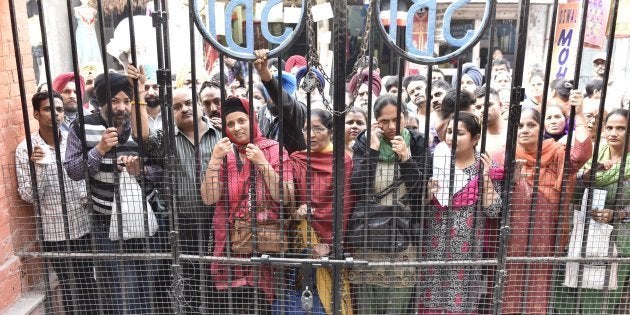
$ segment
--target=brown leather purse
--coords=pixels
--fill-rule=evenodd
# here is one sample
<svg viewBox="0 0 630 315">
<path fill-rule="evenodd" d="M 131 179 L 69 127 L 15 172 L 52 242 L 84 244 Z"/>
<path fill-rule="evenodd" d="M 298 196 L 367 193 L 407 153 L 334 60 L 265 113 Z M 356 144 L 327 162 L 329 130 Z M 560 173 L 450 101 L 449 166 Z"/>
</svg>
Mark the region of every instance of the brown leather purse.
<svg viewBox="0 0 630 315">
<path fill-rule="evenodd" d="M 283 225 L 282 220 L 256 222 L 256 244 L 257 253 L 278 253 L 287 252 L 289 248 L 289 241 L 287 235 L 287 227 Z M 236 219 L 230 232 L 231 249 L 233 253 L 240 254 L 253 254 L 253 238 L 252 223 L 251 219 Z"/>
</svg>

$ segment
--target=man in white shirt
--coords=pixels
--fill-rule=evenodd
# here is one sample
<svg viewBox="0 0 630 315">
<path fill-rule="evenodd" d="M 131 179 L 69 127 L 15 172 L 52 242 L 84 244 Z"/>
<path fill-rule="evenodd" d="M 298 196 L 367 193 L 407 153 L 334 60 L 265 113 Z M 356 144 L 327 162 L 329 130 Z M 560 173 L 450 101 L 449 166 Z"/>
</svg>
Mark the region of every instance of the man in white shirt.
<svg viewBox="0 0 630 315">
<path fill-rule="evenodd" d="M 66 132 L 60 132 L 60 126 L 64 119 L 64 104 L 60 95 L 53 92 L 56 127 L 53 127 L 53 117 L 48 92 L 39 92 L 32 97 L 33 115 L 39 124 L 39 130 L 30 135 L 33 150 L 29 157 L 26 138 L 16 148 L 16 171 L 18 182 L 18 193 L 23 200 L 34 205 L 35 215 L 41 218 L 41 229 L 37 234 L 43 241 L 43 250 L 50 252 L 88 252 L 90 248 L 89 227 L 89 215 L 84 201 L 86 196 L 85 181 L 71 181 L 61 164 L 65 156 L 66 142 Z M 63 305 L 66 313 L 91 313 L 97 311 L 96 285 L 92 275 L 92 260 L 61 258 L 49 259 L 61 285 Z M 55 134 L 59 145 L 57 149 L 55 143 Z M 83 298 L 73 299 L 78 293 Z M 65 201 L 60 192 L 64 192 Z M 30 169 L 30 162 L 35 166 Z M 34 174 L 35 180 L 31 180 Z"/>
</svg>

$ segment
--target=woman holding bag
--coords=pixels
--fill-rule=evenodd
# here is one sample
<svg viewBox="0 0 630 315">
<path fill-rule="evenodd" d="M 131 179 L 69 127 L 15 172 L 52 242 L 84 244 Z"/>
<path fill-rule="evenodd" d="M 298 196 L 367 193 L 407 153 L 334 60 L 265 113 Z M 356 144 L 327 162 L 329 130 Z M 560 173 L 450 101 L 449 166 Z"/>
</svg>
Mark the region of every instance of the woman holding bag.
<svg viewBox="0 0 630 315">
<path fill-rule="evenodd" d="M 307 150 L 295 152 L 290 156 L 295 182 L 295 197 L 298 208 L 293 215 L 298 221 L 298 240 L 301 244 L 301 248 L 308 248 L 310 243 L 312 257 L 317 258 L 326 257 L 333 254 L 333 191 L 334 185 L 333 170 L 334 162 L 332 137 L 333 133 L 333 117 L 329 112 L 319 109 L 313 109 L 311 113 L 310 136 L 308 143 L 310 144 L 310 171 Z M 317 268 L 314 279 L 318 294 L 327 315 L 332 314 L 333 286 L 333 278 L 329 268 Z M 343 223 L 343 231 L 345 232 L 354 202 L 350 187 L 350 179 L 352 171 L 352 160 L 346 153 L 345 157 Z M 342 314 L 347 315 L 352 314 L 352 308 L 349 284 L 344 274 L 343 283 L 343 295 Z M 308 216 L 307 205 L 310 200 L 312 220 L 307 220 Z M 303 131 L 306 139 L 307 131 L 306 126 Z"/>
<path fill-rule="evenodd" d="M 418 212 L 424 184 L 431 169 L 430 165 L 425 165 L 426 154 L 424 137 L 415 131 L 405 129 L 407 114 L 406 110 L 401 110 L 402 116 L 398 117 L 399 105 L 395 96 L 387 94 L 377 98 L 374 105 L 374 114 L 376 121 L 369 129 L 359 135 L 354 145 L 353 168 L 351 183 L 357 203 L 353 212 L 348 232 L 355 259 L 386 262 L 409 262 L 417 259 L 417 253 L 414 220 Z M 377 268 L 364 269 L 356 268 L 351 271 L 350 276 L 357 302 L 359 314 L 399 314 L 406 313 L 411 300 L 413 289 L 417 282 L 416 267 L 382 266 Z M 369 143 L 367 136 L 370 132 Z"/>
<path fill-rule="evenodd" d="M 213 219 L 215 238 L 213 256 L 250 257 L 257 253 L 278 253 L 288 249 L 288 240 L 281 234 L 286 233 L 280 207 L 281 198 L 288 206 L 293 198 L 293 178 L 288 154 L 282 149 L 284 163 L 282 182 L 280 176 L 280 167 L 279 144 L 275 141 L 265 138 L 261 134 L 255 121 L 250 131 L 249 103 L 246 99 L 230 97 L 224 103 L 226 133 L 228 137 L 220 140 L 215 146 L 201 188 L 201 196 L 206 205 L 216 204 Z M 235 312 L 252 313 L 255 305 L 256 288 L 261 288 L 265 297 L 259 299 L 258 308 L 267 311 L 274 298 L 273 290 L 274 286 L 273 268 L 269 266 L 262 267 L 222 264 L 214 261 L 211 265 L 211 274 L 220 292 L 232 287 L 234 299 L 233 308 Z M 251 233 L 251 225 L 254 219 L 259 232 L 255 237 Z M 251 184 L 255 184 L 254 193 L 250 191 Z M 227 178 L 227 187 L 224 186 L 223 178 Z M 256 183 L 250 182 L 253 176 Z M 268 229 L 264 234 L 262 229 Z M 227 163 L 223 160 L 227 156 Z"/>
<path fill-rule="evenodd" d="M 612 224 L 615 229 L 617 248 L 621 257 L 630 257 L 630 187 L 630 156 L 627 156 L 621 191 L 621 199 L 617 199 L 616 193 L 618 189 L 619 177 L 621 173 L 620 165 L 624 155 L 624 143 L 626 138 L 628 110 L 618 108 L 606 116 L 603 135 L 607 141 L 600 144 L 597 169 L 593 184 L 584 186 L 606 191 L 605 209 L 600 211 L 594 210 L 588 212 L 593 220 L 601 223 Z M 618 268 L 617 277 L 618 288 L 616 290 L 610 289 L 607 294 L 603 290 L 583 288 L 581 298 L 581 314 L 602 314 L 607 295 L 609 299 L 606 314 L 622 314 L 624 310 L 617 310 L 616 306 L 620 300 L 625 281 L 630 274 L 630 266 L 626 263 L 620 263 Z M 561 287 L 557 293 L 558 301 L 556 308 L 556 314 L 573 314 L 576 303 L 577 289 L 565 287 Z M 582 169 L 581 175 L 582 181 L 589 181 L 592 168 L 592 160 L 589 160 Z M 615 276 L 611 272 L 611 277 Z"/>
</svg>

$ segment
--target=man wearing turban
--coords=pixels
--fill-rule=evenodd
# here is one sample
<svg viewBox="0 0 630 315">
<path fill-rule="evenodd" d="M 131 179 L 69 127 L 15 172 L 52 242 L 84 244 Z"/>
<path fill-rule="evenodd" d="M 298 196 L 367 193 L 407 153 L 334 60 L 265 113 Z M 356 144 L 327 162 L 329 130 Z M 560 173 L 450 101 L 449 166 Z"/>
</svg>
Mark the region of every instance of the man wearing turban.
<svg viewBox="0 0 630 315">
<path fill-rule="evenodd" d="M 381 79 L 377 72 L 373 71 L 370 75 L 369 69 L 363 69 L 362 71 L 354 75 L 351 79 L 349 83 L 348 90 L 354 100 L 354 105 L 362 109 L 367 112 L 368 90 L 368 84 L 371 84 L 372 88 L 372 103 L 380 95 L 381 85 Z"/>
<path fill-rule="evenodd" d="M 58 75 L 53 81 L 52 86 L 53 90 L 61 95 L 64 103 L 64 120 L 60 126 L 60 129 L 64 132 L 68 132 L 70 124 L 76 119 L 79 107 L 76 89 L 77 89 L 74 72 L 69 72 Z M 80 85 L 79 85 L 82 101 L 86 101 L 87 99 L 85 95 L 85 82 L 83 77 L 79 76 Z"/>
<path fill-rule="evenodd" d="M 150 204 L 154 199 L 154 184 L 159 180 L 160 168 L 145 162 L 142 173 L 138 145 L 132 137 L 130 118 L 133 106 L 133 89 L 129 79 L 139 78 L 140 98 L 144 93 L 144 75 L 130 64 L 127 76 L 112 72 L 100 74 L 94 80 L 94 92 L 98 103 L 101 108 L 100 112 L 85 116 L 83 133 L 78 123 L 72 123 L 68 134 L 66 154 L 64 165 L 69 177 L 74 180 L 89 180 L 91 187 L 92 221 L 93 233 L 97 250 L 106 253 L 117 253 L 122 242 L 122 253 L 132 253 L 142 249 L 146 239 L 133 235 L 120 235 L 116 229 L 110 230 L 110 223 L 116 219 L 112 215 L 118 201 L 122 209 L 130 207 L 137 210 L 142 208 L 142 202 L 129 204 L 131 198 L 120 193 L 131 188 L 129 180 L 143 182 L 143 192 Z M 149 308 L 148 275 L 145 263 L 139 260 L 124 261 L 104 259 L 95 264 L 96 279 L 101 284 L 103 305 L 113 309 L 105 310 L 117 314 L 125 313 L 140 314 Z M 125 181 L 115 182 L 116 174 L 126 170 L 131 176 Z M 156 225 L 149 224 L 149 229 L 143 235 L 153 236 L 157 231 Z M 84 158 L 81 140 L 84 136 L 88 159 Z M 126 229 L 135 224 L 145 225 L 140 222 L 130 222 L 122 225 Z M 122 310 L 122 299 L 126 299 L 126 310 Z M 145 106 L 143 101 L 134 106 Z M 125 283 L 123 288 L 123 275 Z"/>
<path fill-rule="evenodd" d="M 315 80 L 316 84 L 315 89 L 311 93 L 311 109 L 322 109 L 326 110 L 324 103 L 324 89 L 326 81 L 323 75 L 319 70 L 314 67 L 311 67 L 311 70 L 314 75 Z M 308 72 L 308 67 L 304 66 L 298 69 L 296 73 L 297 93 L 297 97 L 299 101 L 306 104 L 307 94 L 302 87 L 303 79 L 307 76 Z"/>
<path fill-rule="evenodd" d="M 291 74 L 286 72 L 282 72 L 282 76 L 281 85 L 278 81 L 277 76 L 274 76 L 268 66 L 267 56 L 269 51 L 265 49 L 255 51 L 257 60 L 253 63 L 269 96 L 269 101 L 266 108 L 271 114 L 271 119 L 260 120 L 260 128 L 264 137 L 274 140 L 278 139 L 280 127 L 282 123 L 282 135 L 284 148 L 290 153 L 306 149 L 306 142 L 303 135 L 302 130 L 306 121 L 307 109 L 305 104 L 299 101 L 293 96 L 296 88 L 296 78 Z M 279 97 L 282 97 L 283 115 L 281 122 L 278 116 L 279 110 L 277 105 L 279 102 Z M 260 111 L 258 117 L 265 117 L 266 111 Z"/>
</svg>

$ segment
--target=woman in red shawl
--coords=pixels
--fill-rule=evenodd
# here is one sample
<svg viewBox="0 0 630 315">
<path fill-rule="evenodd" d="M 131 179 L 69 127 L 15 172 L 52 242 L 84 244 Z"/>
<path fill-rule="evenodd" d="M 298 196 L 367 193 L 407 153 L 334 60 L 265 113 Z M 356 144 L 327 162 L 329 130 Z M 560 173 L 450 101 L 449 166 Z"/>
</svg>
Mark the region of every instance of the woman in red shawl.
<svg viewBox="0 0 630 315">
<path fill-rule="evenodd" d="M 299 238 L 305 249 L 309 243 L 312 248 L 312 255 L 317 258 L 327 256 L 332 253 L 333 233 L 333 189 L 334 185 L 333 172 L 333 145 L 331 140 L 333 123 L 333 117 L 329 112 L 319 109 L 311 110 L 310 137 L 307 142 L 310 146 L 310 174 L 307 154 L 307 150 L 295 152 L 291 155 L 291 161 L 295 183 L 295 196 L 298 207 L 294 214 L 295 219 L 300 220 L 298 228 Z M 327 268 L 317 268 L 315 279 L 318 293 L 327 314 L 332 314 L 332 278 L 330 272 Z M 350 180 L 352 172 L 352 159 L 345 153 L 343 229 L 345 231 L 353 204 L 353 198 L 350 187 Z M 352 313 L 348 281 L 344 281 L 342 314 L 346 315 Z M 307 205 L 310 201 L 312 220 L 307 222 Z M 307 134 L 306 127 L 304 133 L 305 138 Z"/>
<path fill-rule="evenodd" d="M 540 112 L 532 108 L 523 110 L 518 128 L 514 185 L 509 217 L 510 235 L 508 243 L 507 257 L 526 257 L 529 234 L 532 233 L 531 252 L 532 257 L 554 257 L 556 237 L 564 237 L 563 232 L 556 231 L 558 220 L 567 217 L 566 211 L 571 195 L 567 188 L 567 184 L 562 182 L 565 151 L 565 145 L 549 138 L 542 143 L 541 161 L 538 182 L 534 182 L 538 142 L 542 119 Z M 503 291 L 503 302 L 501 314 L 546 314 L 552 286 L 552 263 L 531 263 L 527 271 L 525 263 L 507 263 L 506 268 L 507 277 Z M 582 97 L 578 90 L 571 91 L 570 104 L 576 107 L 574 142 L 570 152 L 569 179 L 575 178 L 576 173 L 592 154 L 591 138 L 582 111 Z M 504 167 L 504 150 L 498 150 L 493 156 L 493 165 L 490 175 L 500 189 L 503 189 L 503 180 L 507 171 Z M 538 189 L 534 216 L 530 217 L 530 210 L 534 189 Z M 559 205 L 560 197 L 563 192 L 567 194 L 563 205 Z M 529 278 L 528 287 L 525 289 L 525 273 Z M 527 304 L 527 309 L 522 308 L 523 302 Z M 527 299 L 523 301 L 525 293 L 527 289 Z"/>
<path fill-rule="evenodd" d="M 279 144 L 275 141 L 262 137 L 255 121 L 250 135 L 249 103 L 246 99 L 228 98 L 225 102 L 225 121 L 227 138 L 221 139 L 215 146 L 207 168 L 204 181 L 201 188 L 201 196 L 206 205 L 216 204 L 213 219 L 215 239 L 213 256 L 226 256 L 227 249 L 235 244 L 227 244 L 227 236 L 236 220 L 251 220 L 250 213 L 252 205 L 256 205 L 256 222 L 283 221 L 279 202 L 282 198 L 288 204 L 293 198 L 293 177 L 287 152 L 283 149 L 283 173 L 282 184 L 279 174 L 280 168 Z M 259 309 L 266 310 L 274 299 L 273 291 L 274 285 L 273 270 L 271 266 L 251 266 L 222 264 L 214 261 L 211 265 L 211 274 L 218 290 L 223 291 L 231 287 L 234 298 L 233 308 L 236 313 L 253 313 L 254 307 L 255 288 L 261 288 L 265 297 L 259 300 Z M 250 194 L 250 172 L 255 172 L 255 194 Z M 252 254 L 238 254 L 231 253 L 229 257 L 251 257 Z M 223 175 L 227 175 L 227 188 L 223 182 Z M 283 196 L 280 195 L 280 184 L 284 185 Z M 223 163 L 226 156 L 228 163 Z"/>
</svg>

